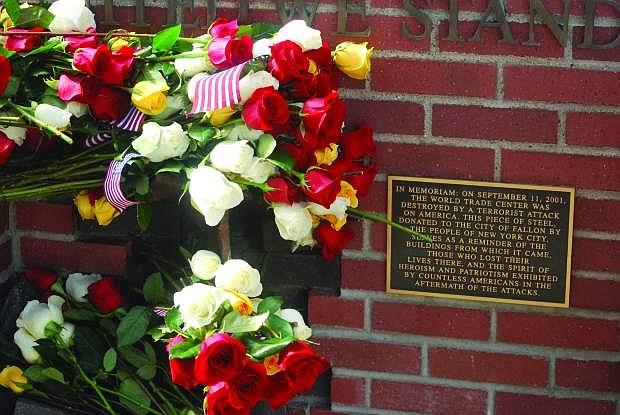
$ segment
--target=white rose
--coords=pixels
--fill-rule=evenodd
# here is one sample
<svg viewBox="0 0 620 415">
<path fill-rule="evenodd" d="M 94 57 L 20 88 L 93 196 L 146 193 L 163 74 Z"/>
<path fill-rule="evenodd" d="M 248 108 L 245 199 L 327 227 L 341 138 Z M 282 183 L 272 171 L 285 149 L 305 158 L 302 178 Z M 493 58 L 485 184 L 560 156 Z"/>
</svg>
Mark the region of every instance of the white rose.
<svg viewBox="0 0 620 415">
<path fill-rule="evenodd" d="M 276 170 L 274 165 L 266 160 L 258 157 L 254 157 L 249 167 L 243 172 L 242 171 L 242 176 L 247 179 L 253 181 L 257 183 L 265 183 L 269 177 L 275 174 Z"/>
<path fill-rule="evenodd" d="M 72 345 L 73 341 L 73 337 L 75 333 L 75 325 L 69 322 L 64 322 L 62 328 L 61 332 L 59 334 L 60 339 L 61 339 L 64 344 L 69 346 Z"/>
<path fill-rule="evenodd" d="M 349 202 L 348 198 L 344 197 L 337 197 L 328 209 L 321 205 L 312 202 L 308 203 L 308 210 L 313 214 L 317 216 L 333 215 L 339 220 L 343 219 L 346 215 L 346 212 Z"/>
<path fill-rule="evenodd" d="M 184 94 L 178 93 L 168 96 L 167 97 L 167 105 L 163 112 L 157 115 L 157 118 L 162 119 L 166 119 L 175 114 L 189 105 L 189 100 Z"/>
<path fill-rule="evenodd" d="M 243 200 L 243 194 L 239 185 L 229 181 L 221 172 L 211 167 L 203 166 L 195 169 L 190 178 L 189 191 L 193 205 L 205 218 L 205 222 L 210 226 L 216 226 L 221 220 L 226 210 L 230 209 L 240 204 Z"/>
<path fill-rule="evenodd" d="M 253 160 L 254 150 L 248 143 L 246 140 L 234 141 L 227 140 L 217 144 L 210 153 L 209 156 L 212 166 L 223 172 L 242 173 L 249 168 Z"/>
<path fill-rule="evenodd" d="M 237 124 L 231 128 L 227 136 L 227 140 L 247 140 L 253 142 L 259 139 L 265 132 L 261 130 L 257 130 L 250 128 L 245 124 Z"/>
<path fill-rule="evenodd" d="M 190 140 L 180 124 L 175 122 L 168 126 L 163 127 L 154 122 L 146 122 L 143 127 L 142 134 L 134 140 L 132 144 L 135 150 L 145 157 L 154 162 L 160 162 L 167 159 L 182 156 L 189 146 Z"/>
<path fill-rule="evenodd" d="M 36 108 L 34 114 L 35 117 L 49 125 L 59 130 L 64 130 L 70 126 L 70 120 L 72 113 L 70 112 L 55 106 L 47 104 L 39 104 Z"/>
<path fill-rule="evenodd" d="M 210 74 L 204 72 L 200 72 L 200 73 L 195 74 L 190 80 L 187 87 L 187 92 L 189 100 L 193 103 L 194 102 L 194 98 L 196 86 L 196 83 L 201 79 Z"/>
<path fill-rule="evenodd" d="M 210 61 L 205 57 L 196 57 L 192 58 L 180 58 L 175 60 L 174 63 L 175 68 L 179 73 L 181 75 L 188 78 L 193 76 L 201 72 L 213 71 L 214 68 Z"/>
<path fill-rule="evenodd" d="M 278 43 L 287 40 L 293 41 L 299 45 L 304 52 L 310 50 L 318 49 L 322 47 L 321 31 L 308 27 L 304 20 L 293 20 L 285 25 L 278 31 L 274 37 L 274 43 Z"/>
<path fill-rule="evenodd" d="M 280 235 L 283 239 L 297 242 L 307 240 L 308 236 L 311 232 L 312 228 L 312 218 L 308 210 L 305 205 L 297 203 L 290 206 L 286 204 L 277 203 L 274 207 L 275 221 L 279 231 Z"/>
<path fill-rule="evenodd" d="M 299 340 L 306 340 L 312 336 L 312 329 L 307 326 L 300 312 L 294 309 L 283 309 L 276 312 L 276 315 L 287 321 L 292 325 L 293 329 L 293 333 L 295 337 Z"/>
<path fill-rule="evenodd" d="M 62 313 L 62 306 L 65 302 L 64 299 L 56 295 L 49 296 L 48 303 L 42 303 L 37 300 L 32 300 L 27 303 L 16 321 L 16 327 L 25 329 L 35 340 L 45 338 L 45 329 L 48 324 L 52 322 L 62 326 L 64 321 Z"/>
<path fill-rule="evenodd" d="M 272 87 L 278 91 L 279 85 L 279 81 L 268 72 L 266 71 L 260 71 L 256 72 L 251 72 L 239 80 L 239 86 L 241 100 L 240 103 L 242 104 L 250 98 L 257 89 L 267 87 Z"/>
<path fill-rule="evenodd" d="M 88 105 L 74 101 L 69 101 L 66 106 L 65 109 L 71 113 L 74 117 L 78 118 L 88 113 Z"/>
<path fill-rule="evenodd" d="M 101 279 L 102 278 L 100 274 L 91 274 L 73 273 L 68 275 L 65 286 L 67 292 L 72 299 L 77 302 L 88 302 L 84 297 L 88 294 L 88 287 L 93 283 Z"/>
<path fill-rule="evenodd" d="M 273 38 L 264 38 L 257 41 L 253 43 L 253 57 L 257 57 L 267 55 L 271 55 L 271 47 L 274 43 Z"/>
<path fill-rule="evenodd" d="M 259 272 L 244 260 L 236 259 L 230 259 L 217 270 L 215 277 L 215 285 L 219 288 L 234 290 L 249 297 L 258 297 L 262 292 L 262 285 L 260 281 L 260 276 Z"/>
<path fill-rule="evenodd" d="M 90 27 L 95 28 L 96 26 L 94 14 L 85 6 L 85 0 L 57 0 L 48 7 L 49 12 L 53 14 L 54 18 L 49 25 L 50 32 L 67 32 L 76 31 L 83 32 Z"/>
<path fill-rule="evenodd" d="M 218 288 L 208 285 L 200 283 L 196 283 L 182 289 L 174 294 L 174 305 L 178 307 L 185 327 L 200 328 L 205 326 L 211 323 L 215 313 L 222 302 L 222 294 Z"/>
<path fill-rule="evenodd" d="M 41 356 L 35 348 L 38 344 L 32 336 L 23 328 L 19 328 L 14 334 L 13 338 L 15 343 L 20 350 L 24 358 L 28 363 L 32 364 L 41 362 Z"/>
<path fill-rule="evenodd" d="M 221 259 L 216 253 L 206 250 L 198 250 L 192 257 L 190 263 L 191 268 L 194 275 L 203 280 L 208 280 L 213 279 L 217 270 L 221 264 Z"/>
<path fill-rule="evenodd" d="M 16 145 L 21 146 L 25 140 L 26 134 L 26 129 L 21 127 L 11 126 L 4 126 L 0 127 L 0 131 L 6 134 L 6 135 L 10 140 L 14 141 Z"/>
</svg>

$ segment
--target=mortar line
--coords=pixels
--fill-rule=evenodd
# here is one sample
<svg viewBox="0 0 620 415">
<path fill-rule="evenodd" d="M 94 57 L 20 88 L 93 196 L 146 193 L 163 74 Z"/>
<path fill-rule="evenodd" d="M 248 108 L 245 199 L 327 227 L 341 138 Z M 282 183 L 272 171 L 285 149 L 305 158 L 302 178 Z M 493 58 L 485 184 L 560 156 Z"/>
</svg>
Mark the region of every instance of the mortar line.
<svg viewBox="0 0 620 415">
<path fill-rule="evenodd" d="M 493 179 L 496 183 L 501 181 L 502 155 L 502 150 L 501 146 L 497 145 L 496 145 L 494 149 L 494 170 Z"/>
<path fill-rule="evenodd" d="M 425 342 L 421 344 L 421 362 L 420 375 L 426 377 L 430 376 L 429 371 L 429 347 L 428 343 Z"/>
<path fill-rule="evenodd" d="M 496 97 L 499 101 L 504 99 L 504 65 L 502 62 L 498 62 L 497 65 L 497 72 Z"/>
<path fill-rule="evenodd" d="M 495 391 L 492 387 L 487 390 L 487 415 L 494 415 L 495 403 Z"/>
<path fill-rule="evenodd" d="M 565 110 L 559 110 L 558 113 L 558 123 L 557 140 L 557 144 L 561 146 L 566 146 L 566 130 L 567 114 Z"/>
<path fill-rule="evenodd" d="M 556 358 L 555 353 L 551 353 L 550 357 L 549 358 L 548 377 L 549 387 L 553 388 L 556 387 Z"/>
</svg>

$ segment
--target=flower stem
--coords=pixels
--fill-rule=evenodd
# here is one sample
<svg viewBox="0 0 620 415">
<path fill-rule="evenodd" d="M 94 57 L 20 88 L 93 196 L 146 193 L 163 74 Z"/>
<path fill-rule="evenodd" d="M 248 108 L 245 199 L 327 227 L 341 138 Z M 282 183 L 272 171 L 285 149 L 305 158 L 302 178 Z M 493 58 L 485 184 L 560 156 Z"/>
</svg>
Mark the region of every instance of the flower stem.
<svg viewBox="0 0 620 415">
<path fill-rule="evenodd" d="M 413 235 L 423 240 L 428 242 L 432 242 L 432 238 L 428 236 L 396 223 L 390 220 L 384 216 L 376 214 L 366 211 L 355 208 L 347 207 L 347 212 L 354 216 L 360 217 L 372 220 L 378 222 L 384 223 L 403 232 L 408 234 Z"/>
<path fill-rule="evenodd" d="M 29 112 L 20 106 L 17 105 L 10 101 L 8 101 L 7 104 L 14 109 L 24 118 L 30 121 L 53 135 L 56 135 L 69 144 L 73 144 L 73 139 L 59 130 L 51 126 L 37 118 Z M 36 33 L 34 32 L 28 32 L 31 33 Z"/>
<path fill-rule="evenodd" d="M 145 58 L 147 61 L 162 62 L 174 61 L 175 59 L 188 58 L 197 58 L 204 57 L 202 58 L 208 57 L 208 52 L 187 52 L 178 54 L 159 57 L 151 57 Z"/>
<path fill-rule="evenodd" d="M 105 410 L 111 415 L 117 415 L 117 414 L 112 407 L 102 392 L 102 388 L 99 387 L 85 372 L 82 368 L 77 359 L 75 355 L 68 349 L 66 349 L 71 360 L 78 370 L 83 380 L 92 388 L 99 398 Z"/>
<path fill-rule="evenodd" d="M 100 389 L 105 392 L 119 397 L 136 406 L 146 411 L 155 415 L 165 415 L 161 412 L 151 408 L 132 398 L 124 394 L 108 388 L 101 386 Z"/>
</svg>

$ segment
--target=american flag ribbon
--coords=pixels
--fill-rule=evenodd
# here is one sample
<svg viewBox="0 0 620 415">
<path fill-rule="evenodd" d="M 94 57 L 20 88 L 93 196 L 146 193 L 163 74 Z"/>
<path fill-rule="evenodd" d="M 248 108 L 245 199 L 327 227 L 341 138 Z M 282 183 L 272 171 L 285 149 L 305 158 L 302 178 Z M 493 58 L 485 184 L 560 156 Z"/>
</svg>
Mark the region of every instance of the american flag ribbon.
<svg viewBox="0 0 620 415">
<path fill-rule="evenodd" d="M 111 125 L 124 130 L 129 131 L 136 132 L 140 130 L 146 118 L 146 114 L 139 111 L 133 104 L 125 116 L 119 120 L 112 122 Z"/>
<path fill-rule="evenodd" d="M 229 69 L 219 72 L 215 74 L 206 76 L 197 81 L 194 90 L 194 101 L 191 114 L 202 113 L 219 109 L 226 108 L 239 103 L 241 99 L 239 84 L 240 75 L 245 64 L 245 62 Z"/>
<path fill-rule="evenodd" d="M 122 172 L 127 163 L 133 159 L 141 157 L 139 153 L 127 153 L 121 161 L 113 160 L 109 165 L 104 185 L 104 190 L 107 201 L 121 212 L 130 206 L 139 204 L 139 202 L 130 201 L 123 194 L 120 183 L 122 176 Z"/>
<path fill-rule="evenodd" d="M 102 132 L 87 138 L 84 144 L 85 147 L 89 148 L 95 146 L 104 142 L 108 140 L 112 137 L 111 133 L 106 132 Z"/>
</svg>

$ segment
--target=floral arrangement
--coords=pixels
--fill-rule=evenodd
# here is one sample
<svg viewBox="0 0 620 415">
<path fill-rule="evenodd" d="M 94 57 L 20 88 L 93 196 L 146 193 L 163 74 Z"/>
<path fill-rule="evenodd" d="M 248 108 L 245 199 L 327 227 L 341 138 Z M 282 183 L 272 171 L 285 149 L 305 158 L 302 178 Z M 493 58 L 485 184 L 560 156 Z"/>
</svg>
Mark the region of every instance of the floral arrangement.
<svg viewBox="0 0 620 415">
<path fill-rule="evenodd" d="M 343 132 L 346 109 L 337 92 L 339 73 L 363 80 L 370 71 L 372 50 L 364 44 L 342 43 L 332 51 L 319 32 L 298 19 L 280 27 L 263 23 L 241 26 L 236 21 L 216 20 L 205 35 L 195 38 L 182 37 L 180 24 L 153 35 L 122 32 L 96 33 L 92 13 L 78 0 L 57 0 L 49 9 L 17 4 L 16 0 L 8 0 L 4 8 L 5 41 L 0 53 L 0 102 L 5 112 L 0 119 L 0 161 L 7 171 L 0 180 L 0 201 L 77 192 L 75 203 L 83 219 L 95 219 L 104 226 L 129 206 L 138 205 L 138 221 L 142 229 L 149 228 L 149 201 L 189 194 L 192 206 L 202 214 L 207 225 L 218 226 L 227 210 L 239 205 L 251 191 L 272 208 L 280 235 L 297 246 L 320 246 L 325 257 L 331 259 L 343 249 L 354 234 L 347 224 L 348 214 L 386 222 L 386 219 L 358 209 L 358 198 L 367 194 L 377 172 L 372 131 L 367 125 Z M 12 152 L 23 143 L 37 154 L 13 158 Z M 75 145 L 71 147 L 54 145 L 59 139 Z M 82 151 L 79 144 L 91 147 Z M 51 151 L 45 159 L 39 155 Z"/>
<path fill-rule="evenodd" d="M 18 393 L 26 392 L 36 398 L 85 413 L 93 413 L 96 409 L 109 414 L 133 413 L 142 414 L 191 414 L 203 407 L 205 414 L 247 414 L 260 401 L 265 400 L 274 409 L 281 407 L 297 394 L 310 391 L 319 375 L 328 370 L 329 362 L 309 347 L 310 330 L 298 310 L 282 308 L 283 298 L 276 296 L 261 298 L 262 288 L 259 272 L 243 260 L 230 259 L 223 263 L 215 252 L 201 250 L 193 254 L 177 279 L 161 271 L 146 278 L 140 290 L 126 284 L 123 290 L 117 278 L 91 274 L 72 273 L 65 277 L 46 271 L 28 269 L 24 276 L 40 291 L 41 299 L 28 301 L 17 320 L 14 341 L 28 367 L 22 370 L 17 358 L 0 373 L 0 384 Z M 131 299 L 130 291 L 141 291 L 141 297 Z M 172 298 L 168 292 L 177 289 Z"/>
</svg>

